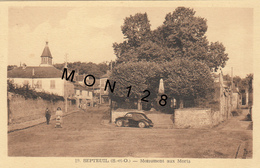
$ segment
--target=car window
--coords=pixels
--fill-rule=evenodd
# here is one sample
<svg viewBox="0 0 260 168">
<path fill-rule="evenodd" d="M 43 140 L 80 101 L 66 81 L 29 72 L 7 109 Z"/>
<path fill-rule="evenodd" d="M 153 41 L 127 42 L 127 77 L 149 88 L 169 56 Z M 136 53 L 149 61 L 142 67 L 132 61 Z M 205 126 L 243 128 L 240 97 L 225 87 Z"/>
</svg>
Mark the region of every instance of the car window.
<svg viewBox="0 0 260 168">
<path fill-rule="evenodd" d="M 132 117 L 132 115 L 133 114 L 130 113 L 126 114 L 126 117 Z"/>
<path fill-rule="evenodd" d="M 146 119 L 148 119 L 148 117 L 144 114 L 140 114 Z"/>
<path fill-rule="evenodd" d="M 133 114 L 133 119 L 136 120 L 147 119 L 143 116 L 145 115 L 139 114 Z"/>
</svg>

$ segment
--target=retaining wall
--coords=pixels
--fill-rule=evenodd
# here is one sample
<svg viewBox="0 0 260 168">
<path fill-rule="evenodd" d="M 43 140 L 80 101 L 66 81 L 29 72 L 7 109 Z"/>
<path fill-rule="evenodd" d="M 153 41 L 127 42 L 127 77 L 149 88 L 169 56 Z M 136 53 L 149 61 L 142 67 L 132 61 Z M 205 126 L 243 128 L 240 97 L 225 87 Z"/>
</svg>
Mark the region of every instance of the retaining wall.
<svg viewBox="0 0 260 168">
<path fill-rule="evenodd" d="M 13 96 L 9 102 L 9 105 L 11 113 L 9 116 L 9 124 L 14 124 L 28 121 L 35 120 L 40 118 L 45 117 L 45 111 L 47 107 L 50 110 L 52 115 L 54 116 L 56 111 L 57 107 L 61 107 L 61 108 L 64 113 L 65 109 L 65 102 L 61 101 L 54 103 L 52 103 L 48 101 L 40 99 L 35 100 L 31 99 L 26 99 L 21 96 Z M 68 105 L 68 111 L 77 109 L 76 105 Z"/>
<path fill-rule="evenodd" d="M 212 127 L 219 124 L 220 123 L 225 120 L 225 115 L 219 111 L 211 111 L 211 109 L 207 109 L 189 108 L 186 108 L 182 109 L 176 109 L 175 111 L 174 118 L 175 128 L 195 128 Z"/>
</svg>

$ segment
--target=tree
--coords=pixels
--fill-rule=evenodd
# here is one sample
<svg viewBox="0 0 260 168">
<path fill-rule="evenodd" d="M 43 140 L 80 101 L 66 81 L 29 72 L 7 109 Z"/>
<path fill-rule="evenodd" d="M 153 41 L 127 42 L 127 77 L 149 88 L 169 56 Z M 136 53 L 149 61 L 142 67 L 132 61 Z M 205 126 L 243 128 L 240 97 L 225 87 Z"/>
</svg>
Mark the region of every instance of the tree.
<svg viewBox="0 0 260 168">
<path fill-rule="evenodd" d="M 18 66 L 16 65 L 8 65 L 7 70 L 8 71 L 12 70 Z"/>
<path fill-rule="evenodd" d="M 81 75 L 85 74 L 85 75 L 89 74 L 93 75 L 98 78 L 99 78 L 107 72 L 108 69 L 109 71 L 109 67 L 105 62 L 97 64 L 90 62 L 87 63 L 78 61 L 79 62 L 67 63 L 68 69 L 75 70 L 77 72 Z M 64 66 L 65 64 L 63 63 L 61 64 L 55 64 L 54 67 L 63 71 Z"/>
<path fill-rule="evenodd" d="M 120 64 L 114 68 L 113 69 L 111 78 L 110 76 L 111 83 L 116 82 L 115 88 L 114 92 L 110 94 L 113 100 L 117 101 L 119 99 L 141 99 L 145 95 L 143 91 L 145 90 L 149 90 L 151 94 L 150 98 L 154 98 L 157 91 L 158 91 L 160 76 L 160 65 L 150 62 L 128 62 L 130 63 Z M 126 88 L 130 86 L 131 86 L 131 90 L 129 96 L 130 97 L 127 97 L 129 89 Z"/>
<path fill-rule="evenodd" d="M 210 68 L 215 71 L 217 71 L 219 67 L 220 67 L 224 68 L 226 64 L 226 60 L 227 62 L 229 58 L 228 59 L 228 54 L 225 53 L 225 48 L 223 44 L 218 42 L 214 42 L 216 43 L 211 43 L 209 47 L 208 54 L 208 58 L 207 63 Z"/>
<path fill-rule="evenodd" d="M 146 41 L 148 40 L 151 32 L 150 29 L 150 24 L 146 13 L 143 14 L 139 13 L 138 13 L 134 16 L 130 15 L 130 17 L 127 17 L 125 18 L 123 26 L 121 28 L 122 32 L 127 40 L 130 47 L 136 47 L 140 46 L 141 43 Z"/>
<path fill-rule="evenodd" d="M 108 72 L 106 71 L 109 70 L 109 65 L 107 63 L 103 62 L 98 64 L 97 65 L 97 66 L 102 75 Z"/>
<path fill-rule="evenodd" d="M 168 98 L 174 98 L 181 101 L 188 98 L 193 99 L 200 97 L 204 97 L 209 94 L 213 91 L 213 78 L 211 77 L 210 70 L 207 65 L 198 61 L 194 61 L 192 62 L 187 59 L 176 58 L 173 62 L 166 62 L 160 65 L 153 62 L 131 62 L 123 64 L 120 64 L 114 68 L 111 78 L 111 83 L 116 82 L 115 88 L 114 92 L 109 95 L 115 101 L 125 101 L 126 99 L 130 99 L 135 100 L 143 98 L 148 93 L 144 93 L 144 90 L 149 90 L 150 96 L 146 99 L 148 99 L 150 103 L 154 103 L 155 99 L 158 95 L 159 84 L 159 80 L 162 78 L 165 84 L 165 92 Z M 131 91 L 128 98 L 127 96 L 129 89 L 126 88 L 131 86 Z"/>
<path fill-rule="evenodd" d="M 181 100 L 186 98 L 190 98 L 194 99 L 200 97 L 204 97 L 212 91 L 213 81 L 210 71 L 215 71 L 220 67 L 224 67 L 229 56 L 225 52 L 225 48 L 223 44 L 219 42 L 209 43 L 205 34 L 208 28 L 206 19 L 195 16 L 196 12 L 192 9 L 183 7 L 179 7 L 174 11 L 166 15 L 165 20 L 161 26 L 154 30 L 150 30 L 150 23 L 146 14 L 137 13 L 137 14 L 126 18 L 121 28 L 126 40 L 121 43 L 113 43 L 114 51 L 117 57 L 116 62 L 116 69 L 112 74 L 114 80 L 123 85 L 131 84 L 139 89 L 133 91 L 133 96 L 140 97 L 144 88 L 151 88 L 153 91 L 158 86 L 160 78 L 164 78 L 166 91 L 167 95 Z M 161 75 L 152 74 L 146 67 L 156 67 L 156 65 L 161 66 L 152 70 Z M 146 74 L 156 77 L 152 80 Z M 153 80 L 157 82 L 156 84 L 152 84 Z M 118 96 L 123 93 L 113 95 Z M 135 82 L 129 82 L 130 79 Z M 126 89 L 122 87 L 122 91 Z"/>
<path fill-rule="evenodd" d="M 178 57 L 182 58 L 186 58 L 192 61 L 196 60 L 207 64 L 212 71 L 217 71 L 219 67 L 224 67 L 228 58 L 228 54 L 225 53 L 225 48 L 223 44 L 219 42 L 209 43 L 205 34 L 207 30 L 207 19 L 195 16 L 195 12 L 193 9 L 182 7 L 178 7 L 174 12 L 166 14 L 165 20 L 161 26 L 154 30 L 150 30 L 150 24 L 146 13 L 142 14 L 138 13 L 133 16 L 127 17 L 121 29 L 126 39 L 123 43 L 114 43 L 113 45 L 114 51 L 117 57 L 117 63 L 125 63 L 131 61 L 135 62 L 142 61 L 152 61 L 160 63 L 167 61 L 171 61 Z"/>
<path fill-rule="evenodd" d="M 180 100 L 187 99 L 194 99 L 200 97 L 204 97 L 209 94 L 213 91 L 213 79 L 211 76 L 210 70 L 207 66 L 207 65 L 198 61 L 192 61 L 192 62 L 187 59 L 176 58 L 174 61 L 165 63 L 165 64 L 162 71 L 165 79 L 165 89 L 168 95 L 175 98 Z"/>
<path fill-rule="evenodd" d="M 116 43 L 113 44 L 114 51 L 118 59 L 119 64 L 120 63 L 124 63 L 130 61 L 138 61 L 137 56 L 138 58 L 138 52 L 135 51 L 136 48 L 141 46 L 143 44 L 149 39 L 151 35 L 150 24 L 146 13 L 142 14 L 141 13 L 137 13 L 136 15 L 128 17 L 125 18 L 124 23 L 121 27 L 122 33 L 124 34 L 126 41 L 120 44 Z"/>
<path fill-rule="evenodd" d="M 64 63 L 57 63 L 53 65 L 54 67 L 62 71 L 63 71 L 63 69 L 65 65 Z"/>
<path fill-rule="evenodd" d="M 249 73 L 246 77 L 246 78 L 248 85 L 249 92 L 252 92 L 253 90 L 253 74 L 251 73 L 250 75 Z"/>
<path fill-rule="evenodd" d="M 237 76 L 236 75 L 233 79 L 234 86 L 237 87 L 238 87 L 241 80 L 241 77 Z"/>
<path fill-rule="evenodd" d="M 228 74 L 224 75 L 223 74 L 223 79 L 226 83 L 227 86 L 230 87 L 232 83 L 232 81 L 231 83 L 232 79 L 230 75 Z"/>
<path fill-rule="evenodd" d="M 171 54 L 176 57 L 187 57 L 193 59 L 202 60 L 207 57 L 207 48 L 208 42 L 205 36 L 204 36 L 207 30 L 206 19 L 194 16 L 196 12 L 192 9 L 183 7 L 179 7 L 173 12 L 167 14 L 161 30 L 163 35 L 166 46 L 173 49 Z"/>
<path fill-rule="evenodd" d="M 253 74 L 251 73 L 252 74 L 247 74 L 247 76 L 245 78 L 241 79 L 238 85 L 240 91 L 246 89 L 248 89 L 249 92 L 252 92 L 253 90 Z"/>
</svg>

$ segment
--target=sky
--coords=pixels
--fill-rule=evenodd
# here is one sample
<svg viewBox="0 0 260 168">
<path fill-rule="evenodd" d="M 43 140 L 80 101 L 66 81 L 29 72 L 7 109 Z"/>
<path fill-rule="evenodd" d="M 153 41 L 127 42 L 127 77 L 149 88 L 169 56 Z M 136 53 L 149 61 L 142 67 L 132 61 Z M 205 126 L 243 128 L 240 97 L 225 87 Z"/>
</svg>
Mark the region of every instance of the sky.
<svg viewBox="0 0 260 168">
<path fill-rule="evenodd" d="M 121 24 L 123 26 L 124 18 L 137 13 L 142 13 L 146 12 L 151 25 L 152 30 L 155 29 L 163 23 L 166 14 L 174 11 L 179 6 L 167 7 L 34 7 L 9 7 L 9 13 L 8 26 L 9 30 L 8 47 L 8 65 L 20 65 L 20 63 L 24 63 L 29 66 L 38 66 L 40 63 L 40 57 L 45 46 L 45 42 L 48 41 L 50 50 L 52 54 L 54 63 L 63 63 L 65 60 L 65 55 L 67 55 L 67 62 L 73 62 L 78 61 L 99 63 L 116 59 L 112 46 L 114 42 L 121 43 L 124 39 L 121 29 Z M 206 34 L 210 43 L 218 41 L 223 43 L 229 56 L 229 59 L 226 66 L 223 70 L 224 74 L 230 73 L 232 66 L 234 76 L 246 77 L 246 74 L 253 73 L 253 8 L 218 8 L 214 7 L 208 8 L 198 8 L 193 8 L 196 12 L 195 16 L 199 16 L 207 19 L 208 30 Z"/>
</svg>

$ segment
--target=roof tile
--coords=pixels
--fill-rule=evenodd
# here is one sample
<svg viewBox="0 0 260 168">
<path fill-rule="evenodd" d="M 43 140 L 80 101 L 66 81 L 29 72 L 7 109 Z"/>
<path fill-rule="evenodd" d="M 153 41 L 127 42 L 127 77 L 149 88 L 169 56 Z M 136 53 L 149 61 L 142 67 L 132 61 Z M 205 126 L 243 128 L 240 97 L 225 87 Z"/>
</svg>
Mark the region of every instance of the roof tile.
<svg viewBox="0 0 260 168">
<path fill-rule="evenodd" d="M 52 66 L 48 67 L 33 67 L 29 66 L 25 68 L 21 67 L 16 68 L 10 71 L 8 71 L 7 77 L 10 78 L 61 78 L 63 73 L 59 70 Z"/>
</svg>

